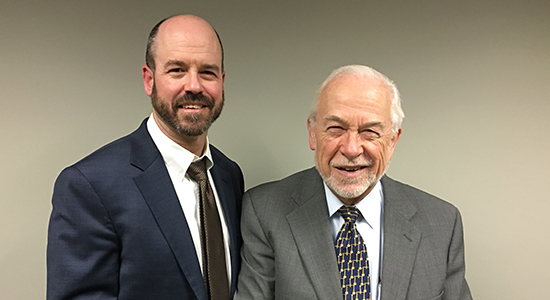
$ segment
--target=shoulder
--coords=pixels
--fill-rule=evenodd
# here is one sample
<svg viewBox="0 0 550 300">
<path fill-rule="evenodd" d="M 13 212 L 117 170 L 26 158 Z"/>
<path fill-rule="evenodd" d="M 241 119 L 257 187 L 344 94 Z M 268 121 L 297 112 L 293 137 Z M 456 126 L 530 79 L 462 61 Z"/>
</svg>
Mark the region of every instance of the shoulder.
<svg viewBox="0 0 550 300">
<path fill-rule="evenodd" d="M 275 198 L 288 197 L 295 194 L 303 194 L 304 191 L 312 191 L 322 186 L 322 180 L 315 168 L 310 168 L 290 175 L 282 179 L 275 181 L 264 183 L 250 189 L 246 192 L 252 197 L 262 197 Z"/>
<path fill-rule="evenodd" d="M 232 178 L 237 180 L 235 181 L 240 187 L 240 194 L 244 193 L 244 176 L 240 167 L 236 162 L 232 160 L 224 154 L 218 149 L 212 145 L 209 145 L 212 156 L 214 163 L 214 169 L 219 170 L 223 170 L 229 173 Z"/>
<path fill-rule="evenodd" d="M 234 189 L 236 193 L 236 197 L 240 200 L 244 192 L 245 187 L 244 182 L 244 176 L 240 167 L 238 164 L 229 158 L 214 146 L 210 144 L 209 146 L 213 161 L 214 161 L 214 165 L 212 169 L 212 175 L 217 176 L 216 174 L 220 175 L 225 173 L 228 177 L 224 177 L 230 180 L 233 185 Z"/>
<path fill-rule="evenodd" d="M 152 157 L 160 154 L 156 148 L 145 126 L 145 120 L 138 129 L 131 133 L 123 137 L 117 139 L 97 149 L 72 165 L 63 170 L 60 177 L 65 173 L 69 173 L 73 174 L 77 172 L 81 173 L 86 176 L 93 176 L 96 172 L 101 176 L 113 173 L 117 173 L 126 168 L 131 167 L 131 161 L 136 152 L 132 149 L 139 149 L 140 154 L 145 156 L 144 152 L 151 153 Z"/>
<path fill-rule="evenodd" d="M 132 144 L 131 142 L 133 133 L 129 134 L 129 135 L 122 137 L 107 144 L 99 148 L 88 155 L 73 165 L 80 168 L 85 168 L 94 165 L 99 165 L 112 164 L 117 162 L 125 161 L 129 162 Z"/>
<path fill-rule="evenodd" d="M 398 209 L 403 212 L 408 211 L 416 211 L 417 216 L 419 217 L 423 215 L 429 216 L 430 219 L 435 218 L 454 219 L 458 216 L 459 218 L 459 211 L 454 205 L 434 195 L 404 183 L 392 179 L 385 175 L 381 180 L 383 189 L 385 206 L 390 206 Z"/>
<path fill-rule="evenodd" d="M 311 201 L 315 202 L 324 200 L 324 191 L 321 178 L 315 168 L 312 168 L 307 170 L 301 171 L 279 180 L 261 184 L 248 190 L 243 197 L 243 213 L 242 218 L 246 220 L 254 215 L 264 222 L 274 221 L 274 227 L 283 218 L 300 206 L 307 202 Z"/>
<path fill-rule="evenodd" d="M 211 144 L 208 146 L 210 147 L 210 151 L 212 155 L 212 159 L 214 160 L 214 164 L 219 166 L 223 168 L 224 169 L 228 169 L 231 171 L 236 171 L 241 172 L 241 170 L 238 164 L 234 161 L 228 157 L 217 148 Z"/>
</svg>

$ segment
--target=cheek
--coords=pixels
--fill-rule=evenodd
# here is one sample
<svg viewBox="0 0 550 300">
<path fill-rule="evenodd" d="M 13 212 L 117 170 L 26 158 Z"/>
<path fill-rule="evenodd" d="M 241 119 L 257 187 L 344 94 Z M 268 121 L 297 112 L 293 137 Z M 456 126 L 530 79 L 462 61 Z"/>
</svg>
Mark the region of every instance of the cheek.
<svg viewBox="0 0 550 300">
<path fill-rule="evenodd" d="M 178 90 L 174 82 L 170 82 L 165 80 L 158 80 L 156 83 L 156 88 L 157 94 L 163 98 L 170 98 L 170 99 L 174 97 L 178 94 Z"/>
<path fill-rule="evenodd" d="M 324 152 L 317 150 L 315 153 L 315 158 L 316 164 L 320 172 L 323 176 L 330 176 L 331 171 L 330 168 L 330 157 L 326 155 L 326 152 Z"/>
<path fill-rule="evenodd" d="M 212 98 L 216 100 L 218 100 L 222 99 L 223 91 L 223 86 L 224 85 L 219 82 L 210 82 L 203 84 L 203 86 L 208 95 Z"/>
<path fill-rule="evenodd" d="M 325 136 L 321 137 L 323 138 L 317 140 L 317 151 L 322 153 L 322 157 L 326 158 L 324 159 L 329 159 L 333 157 L 337 153 L 340 143 L 338 139 L 332 139 Z"/>
<path fill-rule="evenodd" d="M 323 135 L 317 135 L 316 137 L 315 152 L 316 160 L 318 164 L 321 168 L 328 168 L 330 161 L 335 155 L 337 148 L 337 143 L 333 140 L 327 139 L 327 137 Z"/>
<path fill-rule="evenodd" d="M 385 158 L 384 143 L 380 141 L 376 141 L 372 143 L 370 143 L 367 147 L 367 152 L 370 158 L 374 161 L 379 164 L 383 161 L 385 160 Z"/>
</svg>

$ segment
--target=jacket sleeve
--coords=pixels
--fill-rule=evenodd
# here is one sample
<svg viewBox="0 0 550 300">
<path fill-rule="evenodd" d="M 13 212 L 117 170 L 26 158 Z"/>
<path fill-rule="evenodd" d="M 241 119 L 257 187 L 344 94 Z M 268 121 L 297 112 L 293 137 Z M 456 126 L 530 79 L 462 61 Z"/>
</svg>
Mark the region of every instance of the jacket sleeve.
<svg viewBox="0 0 550 300">
<path fill-rule="evenodd" d="M 52 202 L 52 211 L 48 231 L 47 260 L 47 300 L 76 299 L 116 299 L 118 292 L 119 258 L 119 244 L 115 230 L 109 215 L 88 179 L 75 167 L 69 167 L 60 174 L 55 184 Z"/>
<path fill-rule="evenodd" d="M 251 197 L 249 193 L 245 193 L 243 197 L 243 204 L 241 222 L 241 228 L 243 241 L 243 245 L 241 249 L 241 268 L 238 280 L 237 291 L 233 300 L 244 300 L 248 299 L 253 300 L 274 299 L 275 268 L 274 251 L 260 223 L 252 202 Z"/>
<path fill-rule="evenodd" d="M 444 295 L 443 299 L 454 300 L 471 300 L 472 298 L 465 276 L 465 261 L 464 252 L 463 229 L 461 216 L 458 210 L 456 210 L 455 224 L 454 229 L 449 247 L 449 251 L 447 269 L 447 277 L 445 283 Z"/>
</svg>

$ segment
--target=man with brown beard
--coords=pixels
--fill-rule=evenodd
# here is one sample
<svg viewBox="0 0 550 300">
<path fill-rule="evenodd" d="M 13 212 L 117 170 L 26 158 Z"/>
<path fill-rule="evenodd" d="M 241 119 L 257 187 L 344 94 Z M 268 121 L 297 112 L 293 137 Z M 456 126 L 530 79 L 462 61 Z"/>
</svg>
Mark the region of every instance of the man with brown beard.
<svg viewBox="0 0 550 300">
<path fill-rule="evenodd" d="M 221 42 L 215 30 L 203 19 L 190 15 L 178 15 L 161 21 L 151 31 L 147 45 L 146 63 L 142 68 L 144 90 L 151 98 L 153 109 L 151 116 L 133 133 L 107 145 L 62 171 L 56 182 L 52 200 L 53 207 L 49 226 L 47 260 L 48 281 L 47 286 L 47 299 L 215 299 L 226 300 L 232 298 L 239 268 L 239 251 L 241 240 L 239 228 L 240 207 L 244 184 L 240 167 L 207 142 L 207 131 L 220 114 L 224 103 L 224 86 L 223 51 Z"/>
</svg>

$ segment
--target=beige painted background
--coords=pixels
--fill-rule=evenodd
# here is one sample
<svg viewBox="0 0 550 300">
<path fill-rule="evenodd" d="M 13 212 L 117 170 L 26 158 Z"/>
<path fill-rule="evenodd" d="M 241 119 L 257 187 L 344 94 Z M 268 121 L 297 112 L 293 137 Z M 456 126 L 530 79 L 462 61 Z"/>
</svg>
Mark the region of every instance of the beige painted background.
<svg viewBox="0 0 550 300">
<path fill-rule="evenodd" d="M 0 160 L 0 299 L 44 299 L 45 289 L 45 257 L 47 225 L 51 206 L 50 199 L 55 178 L 61 170 L 102 145 L 133 130 L 150 111 L 149 100 L 143 92 L 140 73 L 147 34 L 156 21 L 174 13 L 192 13 L 204 17 L 218 29 L 226 50 L 226 109 L 210 133 L 210 140 L 243 167 L 248 188 L 311 166 L 314 160 L 307 143 L 306 117 L 317 87 L 333 68 L 356 62 L 373 66 L 393 79 L 401 90 L 406 116 L 402 134 L 389 175 L 446 199 L 460 208 L 464 221 L 468 279 L 475 299 L 546 299 L 550 279 L 549 200 L 550 142 L 546 132 L 550 129 L 550 1 L 175 1 L 2 1 L 0 10 L 0 98 L 2 106 Z"/>
</svg>

